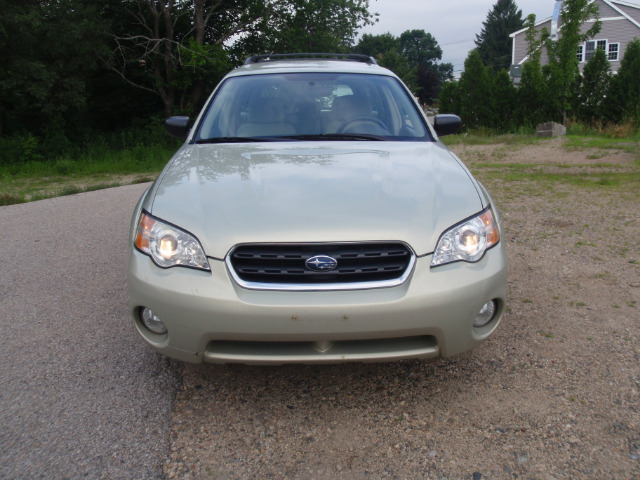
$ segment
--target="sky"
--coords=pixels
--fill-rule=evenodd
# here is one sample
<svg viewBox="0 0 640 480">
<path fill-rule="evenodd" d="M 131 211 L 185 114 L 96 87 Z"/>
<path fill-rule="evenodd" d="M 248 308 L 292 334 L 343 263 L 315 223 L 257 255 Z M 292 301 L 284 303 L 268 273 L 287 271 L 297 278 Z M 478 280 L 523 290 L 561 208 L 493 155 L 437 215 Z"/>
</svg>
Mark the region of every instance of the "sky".
<svg viewBox="0 0 640 480">
<path fill-rule="evenodd" d="M 380 34 L 389 32 L 395 36 L 400 36 L 405 30 L 422 29 L 434 36 L 443 50 L 443 62 L 453 63 L 456 76 L 464 69 L 464 63 L 469 51 L 475 47 L 476 34 L 480 33 L 487 15 L 498 0 L 370 0 L 369 10 L 380 14 L 378 22 L 372 26 L 365 27 L 359 33 Z M 517 7 L 523 11 L 523 18 L 532 13 L 540 20 L 552 16 L 556 0 L 516 0 Z"/>
</svg>

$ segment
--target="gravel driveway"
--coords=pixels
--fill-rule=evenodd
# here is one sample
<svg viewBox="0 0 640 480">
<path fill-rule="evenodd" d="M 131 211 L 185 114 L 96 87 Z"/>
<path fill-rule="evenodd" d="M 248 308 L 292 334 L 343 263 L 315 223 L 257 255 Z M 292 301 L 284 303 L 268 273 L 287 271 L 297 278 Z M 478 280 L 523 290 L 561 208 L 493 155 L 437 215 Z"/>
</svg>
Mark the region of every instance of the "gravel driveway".
<svg viewBox="0 0 640 480">
<path fill-rule="evenodd" d="M 0 208 L 0 395 L 0 479 L 73 478 L 142 479 L 162 476 L 162 463 L 167 453 L 170 410 L 177 379 L 168 364 L 142 345 L 128 317 L 125 278 L 128 218 L 145 185 L 137 185 Z"/>
<path fill-rule="evenodd" d="M 640 200 L 638 155 L 615 151 L 574 151 L 561 148 L 556 140 L 528 146 L 479 146 L 454 148 L 493 194 L 503 214 L 510 265 L 509 312 L 494 336 L 479 349 L 449 360 L 404 362 L 378 365 L 290 366 L 280 368 L 180 366 L 183 381 L 174 406 L 170 461 L 165 468 L 169 477 L 208 479 L 248 478 L 353 479 L 608 479 L 637 480 L 640 475 L 640 247 Z"/>
<path fill-rule="evenodd" d="M 289 366 L 276 368 L 177 365 L 161 360 L 139 339 L 128 321 L 124 270 L 128 216 L 144 186 L 132 186 L 0 209 L 2 267 L 0 280 L 0 478 L 160 478 L 223 479 L 232 478 L 369 479 L 374 478 L 475 479 L 640 479 L 640 199 L 638 154 L 615 151 L 567 151 L 555 140 L 529 146 L 483 146 L 454 148 L 492 192 L 503 214 L 510 265 L 509 312 L 494 336 L 480 348 L 451 360 L 413 361 L 377 365 Z"/>
</svg>

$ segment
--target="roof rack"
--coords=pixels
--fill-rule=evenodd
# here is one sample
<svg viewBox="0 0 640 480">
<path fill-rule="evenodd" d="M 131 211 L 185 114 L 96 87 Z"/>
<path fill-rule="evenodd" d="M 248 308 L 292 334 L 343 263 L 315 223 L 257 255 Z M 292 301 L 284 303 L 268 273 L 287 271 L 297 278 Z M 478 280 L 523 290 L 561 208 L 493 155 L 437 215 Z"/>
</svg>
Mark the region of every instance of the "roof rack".
<svg viewBox="0 0 640 480">
<path fill-rule="evenodd" d="M 314 59 L 341 60 L 352 61 L 366 63 L 372 65 L 377 65 L 376 61 L 373 57 L 361 54 L 346 54 L 324 53 L 293 53 L 289 54 L 268 54 L 256 55 L 249 57 L 245 60 L 244 65 L 256 64 L 266 62 L 293 59 Z"/>
</svg>

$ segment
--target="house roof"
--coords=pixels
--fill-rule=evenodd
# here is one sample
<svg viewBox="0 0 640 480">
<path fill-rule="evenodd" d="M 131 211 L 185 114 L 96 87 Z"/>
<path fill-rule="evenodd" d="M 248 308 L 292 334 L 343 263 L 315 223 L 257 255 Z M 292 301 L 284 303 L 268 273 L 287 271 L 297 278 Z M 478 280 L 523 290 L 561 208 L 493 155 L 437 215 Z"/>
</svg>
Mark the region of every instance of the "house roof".
<svg viewBox="0 0 640 480">
<path fill-rule="evenodd" d="M 630 16 L 624 11 L 617 7 L 616 4 L 623 5 L 629 7 L 635 8 L 640 10 L 640 5 L 634 4 L 627 2 L 616 0 L 601 0 L 603 1 L 630 21 L 640 29 L 640 23 Z"/>
<path fill-rule="evenodd" d="M 622 5 L 634 8 L 640 9 L 640 5 L 624 1 L 616 0 L 610 0 L 610 3 L 613 3 Z"/>
<path fill-rule="evenodd" d="M 617 7 L 616 4 L 628 7 L 635 8 L 640 10 L 640 5 L 631 3 L 625 1 L 619 0 L 600 0 L 602 1 L 636 26 L 640 29 L 640 23 L 630 16 L 624 11 Z M 552 17 L 548 17 L 540 21 L 535 24 L 536 27 L 541 25 L 552 20 Z M 510 34 L 511 39 L 512 38 L 521 33 L 525 32 L 528 28 L 524 28 Z M 591 0 L 590 3 L 591 3 L 596 0 Z"/>
</svg>

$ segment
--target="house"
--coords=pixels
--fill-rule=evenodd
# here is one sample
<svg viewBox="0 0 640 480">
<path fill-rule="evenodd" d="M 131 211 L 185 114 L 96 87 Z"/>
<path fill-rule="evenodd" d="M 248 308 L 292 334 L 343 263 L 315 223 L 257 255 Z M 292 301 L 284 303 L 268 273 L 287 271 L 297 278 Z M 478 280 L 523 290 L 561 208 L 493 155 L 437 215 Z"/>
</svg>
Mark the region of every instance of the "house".
<svg viewBox="0 0 640 480">
<path fill-rule="evenodd" d="M 602 28 L 597 37 L 589 40 L 578 46 L 576 54 L 578 58 L 581 72 L 586 63 L 592 56 L 598 47 L 603 49 L 607 55 L 611 65 L 611 72 L 617 72 L 628 43 L 635 38 L 640 38 L 640 4 L 617 0 L 593 0 L 599 7 Z M 514 83 L 518 84 L 522 74 L 522 66 L 528 59 L 528 45 L 525 38 L 526 28 L 510 34 L 513 41 L 513 47 L 511 73 Z M 553 15 L 536 23 L 537 30 L 547 29 L 553 38 L 562 34 L 562 22 L 560 16 L 562 0 L 556 0 Z M 541 57 L 541 62 L 544 66 L 548 61 L 546 50 L 544 48 Z M 583 25 L 583 31 L 587 31 L 595 21 L 595 18 Z"/>
</svg>

